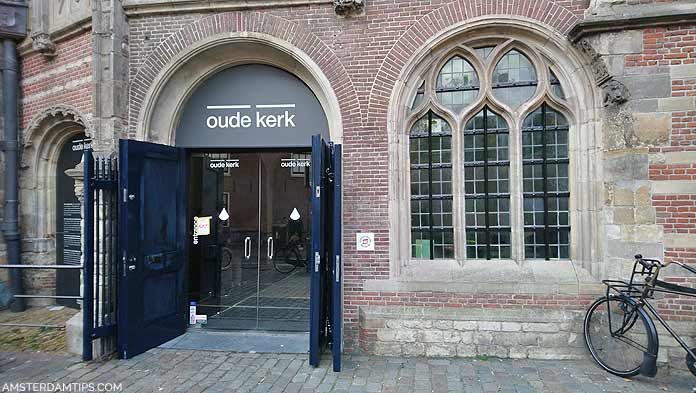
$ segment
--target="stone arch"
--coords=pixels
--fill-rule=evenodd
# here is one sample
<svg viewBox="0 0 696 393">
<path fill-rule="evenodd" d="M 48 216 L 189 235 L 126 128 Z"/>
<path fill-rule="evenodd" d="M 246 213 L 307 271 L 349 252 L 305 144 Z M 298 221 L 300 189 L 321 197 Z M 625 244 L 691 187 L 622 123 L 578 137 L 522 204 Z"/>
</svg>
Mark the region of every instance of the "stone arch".
<svg viewBox="0 0 696 393">
<path fill-rule="evenodd" d="M 129 107 L 129 130 L 132 137 L 173 144 L 172 135 L 177 122 L 172 116 L 198 84 L 208 76 L 222 68 L 240 64 L 255 62 L 278 66 L 298 76 L 313 90 L 326 112 L 332 139 L 338 142 L 342 139 L 342 129 L 358 126 L 361 120 L 359 103 L 353 84 L 338 57 L 320 38 L 298 25 L 285 19 L 265 13 L 251 12 L 229 12 L 209 16 L 186 26 L 160 43 L 144 61 L 131 83 Z M 161 97 L 170 96 L 165 90 L 172 85 L 171 80 L 184 74 L 181 69 L 203 54 L 207 54 L 210 61 L 196 69 L 196 76 L 185 75 L 184 87 L 177 90 L 174 101 L 169 102 L 176 109 L 164 115 L 158 114 L 155 105 Z M 231 61 L 232 56 L 220 57 L 214 52 L 223 47 L 231 48 L 241 45 L 249 45 L 246 56 Z M 171 118 L 168 124 L 158 123 L 167 117 Z"/>
<path fill-rule="evenodd" d="M 21 155 L 20 178 L 20 189 L 22 205 L 20 213 L 23 233 L 29 238 L 53 240 L 56 230 L 55 215 L 49 213 L 55 211 L 55 194 L 56 190 L 55 177 L 58 159 L 62 148 L 67 142 L 75 136 L 81 134 L 91 135 L 88 119 L 76 109 L 68 106 L 55 106 L 41 112 L 30 121 L 23 134 L 23 142 L 24 148 Z M 47 214 L 36 214 L 43 211 Z"/>
<path fill-rule="evenodd" d="M 597 277 L 602 276 L 602 232 L 601 202 L 595 195 L 601 195 L 603 174 L 601 164 L 600 113 L 602 102 L 591 68 L 584 58 L 564 36 L 570 24 L 560 22 L 575 16 L 568 12 L 568 18 L 559 17 L 555 24 L 543 23 L 525 16 L 505 15 L 481 15 L 469 18 L 464 14 L 459 14 L 465 19 L 447 24 L 427 16 L 413 26 L 416 32 L 407 32 L 404 36 L 415 34 L 420 37 L 412 42 L 402 38 L 395 46 L 377 75 L 392 82 L 373 87 L 366 115 L 368 120 L 382 128 L 388 136 L 390 149 L 389 165 L 390 221 L 390 259 L 392 276 L 399 276 L 404 264 L 408 264 L 405 248 L 410 235 L 401 228 L 408 225 L 409 210 L 405 208 L 407 173 L 403 169 L 408 159 L 407 142 L 403 135 L 404 120 L 408 118 L 411 101 L 422 81 L 422 73 L 460 43 L 492 37 L 524 40 L 534 44 L 542 56 L 549 59 L 557 67 L 572 109 L 566 112 L 575 124 L 571 127 L 574 162 L 572 171 L 577 192 L 571 194 L 573 206 L 571 216 L 578 230 L 574 230 L 572 244 L 578 245 L 571 260 L 574 265 L 585 269 Z M 425 37 L 419 35 L 424 21 L 427 25 L 434 24 L 436 31 L 427 33 Z M 461 1 L 442 7 L 463 7 Z M 457 14 L 453 9 L 443 14 L 452 16 Z M 405 52 L 399 53 L 398 46 Z M 388 98 L 389 105 L 383 105 Z M 539 95 L 538 101 L 545 97 Z"/>
</svg>

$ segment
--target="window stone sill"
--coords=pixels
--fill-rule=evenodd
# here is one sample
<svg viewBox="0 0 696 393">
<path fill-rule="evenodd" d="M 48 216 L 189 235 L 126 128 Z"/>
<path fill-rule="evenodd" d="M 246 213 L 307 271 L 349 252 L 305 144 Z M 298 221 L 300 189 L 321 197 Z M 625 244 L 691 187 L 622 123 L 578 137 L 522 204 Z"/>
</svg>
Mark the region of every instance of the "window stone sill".
<svg viewBox="0 0 696 393">
<path fill-rule="evenodd" d="M 485 261 L 466 261 L 462 262 L 451 260 L 421 261 L 406 261 L 402 264 L 399 276 L 388 280 L 365 280 L 364 291 L 473 293 L 504 294 L 594 295 L 602 294 L 605 288 L 601 282 L 590 275 L 588 271 L 569 261 L 524 261 L 521 265 L 511 260 Z"/>
</svg>

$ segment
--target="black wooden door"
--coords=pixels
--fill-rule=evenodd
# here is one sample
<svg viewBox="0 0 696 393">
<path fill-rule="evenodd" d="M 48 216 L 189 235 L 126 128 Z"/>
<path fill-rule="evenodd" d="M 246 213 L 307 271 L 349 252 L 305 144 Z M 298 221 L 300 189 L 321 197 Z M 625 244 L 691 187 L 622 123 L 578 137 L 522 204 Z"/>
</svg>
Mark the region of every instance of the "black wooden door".
<svg viewBox="0 0 696 393">
<path fill-rule="evenodd" d="M 187 325 L 187 311 L 185 283 L 187 231 L 186 224 L 186 188 L 185 157 L 183 149 L 131 140 L 120 140 L 120 165 L 119 190 L 121 201 L 119 212 L 119 234 L 121 241 L 121 262 L 119 268 L 119 357 L 129 358 L 155 347 L 185 332 Z"/>
</svg>

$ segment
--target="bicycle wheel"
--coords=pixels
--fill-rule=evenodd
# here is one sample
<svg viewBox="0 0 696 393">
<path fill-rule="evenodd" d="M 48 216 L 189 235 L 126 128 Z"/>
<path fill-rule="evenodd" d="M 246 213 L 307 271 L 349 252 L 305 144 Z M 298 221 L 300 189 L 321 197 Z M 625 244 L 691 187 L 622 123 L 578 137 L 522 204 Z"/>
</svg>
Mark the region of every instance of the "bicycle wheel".
<svg viewBox="0 0 696 393">
<path fill-rule="evenodd" d="M 584 336 L 586 344 L 593 358 L 602 368 L 611 373 L 623 377 L 630 377 L 639 374 L 644 357 L 644 353 L 653 347 L 654 338 L 650 333 L 647 316 L 643 310 L 638 308 L 624 298 L 611 296 L 600 298 L 591 305 L 585 317 L 584 324 Z"/>
<path fill-rule="evenodd" d="M 223 247 L 222 249 L 221 256 L 221 270 L 227 270 L 231 267 L 233 255 L 231 250 L 227 247 Z"/>
<path fill-rule="evenodd" d="M 283 274 L 288 274 L 292 272 L 296 268 L 299 261 L 299 256 L 295 248 L 287 251 L 284 259 L 278 258 L 274 259 L 273 265 L 276 271 Z"/>
</svg>

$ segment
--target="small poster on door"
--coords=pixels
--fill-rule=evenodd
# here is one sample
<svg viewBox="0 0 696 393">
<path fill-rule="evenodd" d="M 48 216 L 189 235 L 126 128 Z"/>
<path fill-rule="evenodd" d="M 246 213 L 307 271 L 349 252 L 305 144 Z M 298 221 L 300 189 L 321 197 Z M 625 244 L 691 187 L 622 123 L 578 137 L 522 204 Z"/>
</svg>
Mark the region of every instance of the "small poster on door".
<svg viewBox="0 0 696 393">
<path fill-rule="evenodd" d="M 198 236 L 206 236 L 210 235 L 211 231 L 211 226 L 212 216 L 207 216 L 205 217 L 197 217 L 193 220 L 195 220 L 195 230 L 196 228 L 195 234 Z"/>
</svg>

